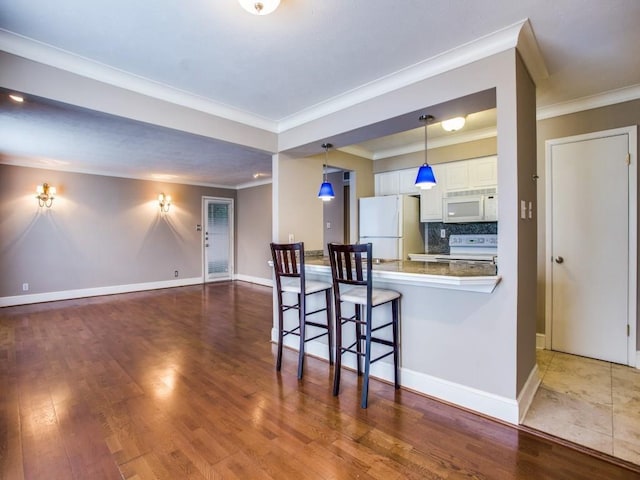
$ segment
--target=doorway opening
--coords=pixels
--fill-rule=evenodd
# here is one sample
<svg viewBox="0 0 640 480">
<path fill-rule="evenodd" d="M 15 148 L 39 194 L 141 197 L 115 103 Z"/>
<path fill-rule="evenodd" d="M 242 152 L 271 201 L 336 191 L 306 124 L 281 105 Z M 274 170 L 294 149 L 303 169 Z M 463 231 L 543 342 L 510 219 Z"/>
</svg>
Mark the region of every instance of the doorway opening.
<svg viewBox="0 0 640 480">
<path fill-rule="evenodd" d="M 335 199 L 323 203 L 323 254 L 328 256 L 328 243 L 342 243 L 346 244 L 352 242 L 352 234 L 355 230 L 352 225 L 352 221 L 356 216 L 352 214 L 354 205 L 357 205 L 355 197 L 355 188 L 354 184 L 355 172 L 329 167 L 327 178 L 334 188 Z"/>
</svg>

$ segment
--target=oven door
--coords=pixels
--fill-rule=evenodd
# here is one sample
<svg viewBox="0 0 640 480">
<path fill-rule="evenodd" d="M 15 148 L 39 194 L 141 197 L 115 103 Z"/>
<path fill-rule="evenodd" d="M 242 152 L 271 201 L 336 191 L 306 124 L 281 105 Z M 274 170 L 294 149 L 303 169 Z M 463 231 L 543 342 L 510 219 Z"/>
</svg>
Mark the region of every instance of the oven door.
<svg viewBox="0 0 640 480">
<path fill-rule="evenodd" d="M 484 203 L 482 195 L 471 195 L 469 196 L 463 196 L 447 197 L 443 198 L 443 223 L 458 223 L 481 222 L 484 218 Z"/>
</svg>

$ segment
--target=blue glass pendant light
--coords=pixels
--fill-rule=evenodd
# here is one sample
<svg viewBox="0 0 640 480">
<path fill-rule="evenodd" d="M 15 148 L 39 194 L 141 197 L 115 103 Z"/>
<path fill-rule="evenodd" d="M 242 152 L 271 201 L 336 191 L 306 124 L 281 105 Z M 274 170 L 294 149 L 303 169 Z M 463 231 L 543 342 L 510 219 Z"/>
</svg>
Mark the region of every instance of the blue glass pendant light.
<svg viewBox="0 0 640 480">
<path fill-rule="evenodd" d="M 332 144 L 328 143 L 323 143 L 321 147 L 325 149 L 325 161 L 323 167 L 323 183 L 322 183 L 317 197 L 324 201 L 328 201 L 334 198 L 335 196 L 331 183 L 327 181 L 327 173 L 326 171 L 327 167 L 328 153 L 328 149 L 332 147 Z"/>
<path fill-rule="evenodd" d="M 425 162 L 419 169 L 415 182 L 415 186 L 421 189 L 431 189 L 437 182 L 432 168 L 427 161 L 427 127 L 434 119 L 434 117 L 430 115 L 423 115 L 419 117 L 420 121 L 424 122 L 425 126 Z"/>
</svg>

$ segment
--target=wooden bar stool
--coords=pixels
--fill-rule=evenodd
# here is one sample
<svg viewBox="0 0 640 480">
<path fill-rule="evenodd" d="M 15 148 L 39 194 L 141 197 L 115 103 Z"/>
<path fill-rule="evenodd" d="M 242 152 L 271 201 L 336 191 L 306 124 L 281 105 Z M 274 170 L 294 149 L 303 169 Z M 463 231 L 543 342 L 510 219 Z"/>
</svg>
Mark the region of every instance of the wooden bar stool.
<svg viewBox="0 0 640 480">
<path fill-rule="evenodd" d="M 356 355 L 358 375 L 362 375 L 361 360 L 364 356 L 364 376 L 362 389 L 361 408 L 367 408 L 368 402 L 369 373 L 371 364 L 393 354 L 395 388 L 399 389 L 398 338 L 400 293 L 392 290 L 372 288 L 372 243 L 345 245 L 330 243 L 328 246 L 332 273 L 336 320 L 336 363 L 334 371 L 333 395 L 338 395 L 340 385 L 341 355 L 348 352 Z M 372 308 L 391 303 L 391 320 L 373 326 Z M 342 343 L 342 326 L 352 322 L 355 326 L 355 342 L 345 347 Z M 374 358 L 371 357 L 371 343 L 384 345 L 390 348 Z M 342 313 L 342 302 L 354 303 L 354 315 L 345 317 Z M 392 341 L 373 334 L 391 326 Z"/>
<path fill-rule="evenodd" d="M 328 336 L 328 351 L 330 365 L 333 365 L 333 357 L 332 353 L 333 327 L 331 307 L 331 293 L 332 287 L 330 283 L 305 279 L 304 246 L 303 241 L 298 243 L 278 244 L 274 243 L 270 244 L 275 274 L 278 303 L 278 344 L 276 370 L 281 371 L 283 342 L 285 335 L 296 335 L 300 337 L 298 369 L 298 379 L 302 379 L 304 363 L 305 343 L 323 336 Z M 307 296 L 322 292 L 325 294 L 325 306 L 312 311 L 307 311 Z M 298 325 L 285 331 L 284 322 L 284 312 L 294 309 L 298 311 Z M 326 323 L 308 320 L 308 317 L 326 311 Z M 306 326 L 312 326 L 324 331 L 308 338 L 307 337 Z M 290 293 L 295 294 L 296 302 L 287 304 L 284 301 L 284 293 Z"/>
</svg>

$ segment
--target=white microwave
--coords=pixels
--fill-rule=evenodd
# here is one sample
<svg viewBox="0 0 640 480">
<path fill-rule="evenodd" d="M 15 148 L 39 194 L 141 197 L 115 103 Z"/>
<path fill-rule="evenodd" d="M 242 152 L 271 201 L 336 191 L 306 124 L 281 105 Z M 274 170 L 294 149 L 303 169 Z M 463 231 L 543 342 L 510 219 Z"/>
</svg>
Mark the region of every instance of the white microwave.
<svg viewBox="0 0 640 480">
<path fill-rule="evenodd" d="M 497 194 L 491 191 L 480 193 L 477 191 L 466 191 L 462 192 L 451 192 L 443 198 L 443 223 L 459 223 L 486 222 L 497 221 Z"/>
</svg>

